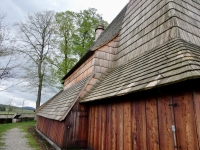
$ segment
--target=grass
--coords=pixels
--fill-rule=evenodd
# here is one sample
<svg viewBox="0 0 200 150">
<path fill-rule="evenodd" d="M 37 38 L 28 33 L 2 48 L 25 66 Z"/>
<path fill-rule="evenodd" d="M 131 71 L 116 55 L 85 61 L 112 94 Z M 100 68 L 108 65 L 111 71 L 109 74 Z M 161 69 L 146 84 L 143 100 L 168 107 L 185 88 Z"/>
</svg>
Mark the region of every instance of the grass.
<svg viewBox="0 0 200 150">
<path fill-rule="evenodd" d="M 30 122 L 14 123 L 0 124 L 0 140 L 1 141 L 3 133 L 10 129 L 15 128 L 17 127 L 21 129 L 22 131 L 27 133 L 26 136 L 26 137 L 28 141 L 28 145 L 29 143 L 30 147 L 34 148 L 36 150 L 40 150 L 40 148 L 39 148 L 35 139 L 28 131 L 28 128 L 31 126 L 35 126 L 36 122 L 34 121 L 28 121 Z M 5 144 L 1 142 L 0 143 L 0 146 L 2 146 Z"/>
<path fill-rule="evenodd" d="M 9 113 L 8 112 L 8 108 L 6 105 L 6 111 L 0 111 L 0 114 L 16 114 L 17 112 L 17 114 L 21 114 L 22 110 L 21 108 L 13 108 L 13 110 L 11 111 L 9 111 Z M 33 110 L 31 110 L 23 109 L 23 113 L 29 114 L 34 113 Z"/>
</svg>

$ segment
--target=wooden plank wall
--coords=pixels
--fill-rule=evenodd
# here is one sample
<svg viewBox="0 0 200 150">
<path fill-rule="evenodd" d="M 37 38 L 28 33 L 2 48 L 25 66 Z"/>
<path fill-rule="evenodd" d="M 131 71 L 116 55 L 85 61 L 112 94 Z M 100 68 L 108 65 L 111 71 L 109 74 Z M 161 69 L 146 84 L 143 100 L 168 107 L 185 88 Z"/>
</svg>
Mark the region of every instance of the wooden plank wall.
<svg viewBox="0 0 200 150">
<path fill-rule="evenodd" d="M 173 132 L 172 131 L 172 125 L 175 125 L 176 129 L 176 138 L 178 150 L 188 149 L 189 150 L 196 150 L 200 148 L 200 91 L 198 87 L 194 90 L 192 90 L 194 84 L 188 85 L 183 85 L 185 84 L 179 86 L 166 88 L 162 88 L 125 96 L 105 100 L 105 101 L 94 102 L 90 104 L 89 113 L 89 122 L 88 145 L 89 150 L 170 150 L 175 149 Z M 171 106 L 171 104 L 175 104 L 175 106 Z"/>
<path fill-rule="evenodd" d="M 85 147 L 87 146 L 88 122 L 88 112 L 87 108 L 83 105 L 80 106 L 77 102 L 69 113 L 64 121 L 57 121 L 38 116 L 37 127 L 40 132 L 41 132 L 47 137 L 61 148 L 70 148 Z"/>
<path fill-rule="evenodd" d="M 63 140 L 65 128 L 65 123 L 63 120 L 62 122 L 54 120 L 49 119 L 39 116 L 38 115 L 37 126 L 38 130 L 42 133 L 57 145 L 60 147 L 63 147 Z"/>
<path fill-rule="evenodd" d="M 64 81 L 64 90 L 65 90 L 71 86 L 75 84 L 83 79 L 87 76 L 93 71 L 94 67 L 94 55 L 93 55 L 89 58 L 87 59 L 89 60 L 87 60 L 75 71 Z"/>
</svg>

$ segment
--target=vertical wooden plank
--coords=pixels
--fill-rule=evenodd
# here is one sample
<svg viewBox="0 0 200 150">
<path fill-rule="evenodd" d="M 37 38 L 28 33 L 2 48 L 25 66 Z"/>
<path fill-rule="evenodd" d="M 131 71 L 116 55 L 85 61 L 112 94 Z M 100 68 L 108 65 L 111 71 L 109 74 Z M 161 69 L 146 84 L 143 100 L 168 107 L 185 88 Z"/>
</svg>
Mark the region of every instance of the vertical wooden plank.
<svg viewBox="0 0 200 150">
<path fill-rule="evenodd" d="M 104 149 L 109 150 L 111 149 L 111 118 L 112 114 L 111 109 L 111 104 L 107 104 L 106 111 L 107 115 L 106 113 L 106 142 L 105 140 L 106 144 L 106 148 Z"/>
<path fill-rule="evenodd" d="M 90 146 L 93 150 L 94 146 L 94 130 L 95 116 L 95 107 L 94 106 L 90 106 L 92 107 L 91 110 L 91 117 L 92 115 L 91 120 L 91 138 L 90 136 L 91 140 L 91 146 Z"/>
<path fill-rule="evenodd" d="M 69 129 L 70 137 L 69 141 L 70 139 L 70 143 L 69 147 L 73 147 L 74 145 L 74 131 L 75 133 L 74 129 L 75 125 L 74 127 L 75 121 L 75 117 L 76 113 L 73 111 L 71 111 L 71 112 L 70 116 L 71 114 L 70 121 L 70 128 Z"/>
<path fill-rule="evenodd" d="M 158 150 L 159 150 L 159 143 L 158 128 L 158 124 L 157 107 L 157 102 L 156 98 L 151 97 L 148 97 L 147 101 L 146 99 L 146 110 L 147 126 L 147 149 Z"/>
<path fill-rule="evenodd" d="M 198 144 L 199 147 L 200 145 L 200 90 L 197 88 L 195 88 L 193 96 L 194 105 L 195 111 L 195 118 L 197 130 Z"/>
<path fill-rule="evenodd" d="M 117 122 L 116 115 L 118 114 L 116 109 L 116 105 L 118 104 L 114 103 L 113 103 L 111 107 L 112 107 L 112 127 L 111 134 L 112 140 L 111 141 L 112 145 L 111 143 L 112 147 L 111 145 L 111 150 L 116 150 L 117 148 L 117 144 L 116 146 L 117 142 L 116 132 Z"/>
<path fill-rule="evenodd" d="M 132 120 L 131 124 L 132 136 L 131 134 L 132 138 L 132 148 L 133 150 L 137 150 L 138 149 L 137 146 L 137 133 L 136 118 L 136 105 L 135 101 L 136 100 L 132 101 L 131 108 L 132 106 L 131 111 L 131 122 Z"/>
<path fill-rule="evenodd" d="M 82 135 L 78 134 L 78 130 L 79 126 L 78 127 L 79 123 L 79 114 L 78 109 L 79 111 L 78 107 L 79 109 L 79 104 L 77 103 L 72 107 L 75 107 L 74 114 L 74 118 L 75 116 L 74 121 L 74 128 L 73 126 L 74 134 L 74 145 L 76 148 L 77 144 L 76 146 L 77 142 L 76 142 L 79 137 L 80 139 L 80 136 Z"/>
<path fill-rule="evenodd" d="M 138 99 L 140 100 L 136 101 L 136 119 L 137 133 L 137 137 L 136 135 L 137 141 L 137 146 L 138 150 L 147 150 L 147 145 L 146 130 L 146 114 L 145 110 L 146 108 L 145 99 Z"/>
<path fill-rule="evenodd" d="M 89 123 L 88 119 L 89 119 L 88 113 L 87 111 L 87 115 L 84 120 L 84 134 L 83 139 L 87 140 L 86 141 L 85 143 L 86 145 L 87 148 L 87 144 L 88 130 L 88 121 Z"/>
<path fill-rule="evenodd" d="M 80 112 L 78 112 L 78 116 L 76 117 L 78 117 L 78 121 L 76 122 L 78 122 L 77 126 L 76 135 L 76 141 L 80 141 L 82 138 L 82 131 L 83 133 L 82 129 L 83 130 L 82 126 L 84 126 L 81 115 L 83 114 Z"/>
<path fill-rule="evenodd" d="M 64 149 L 65 148 L 66 150 L 67 146 L 67 136 L 68 134 L 67 129 L 68 131 L 67 126 L 67 118 L 66 120 L 67 116 L 64 121 L 64 128 L 63 141 L 63 145 L 62 143 Z"/>
<path fill-rule="evenodd" d="M 193 97 L 192 96 L 192 92 L 188 90 L 186 91 L 179 92 L 175 94 L 173 98 L 173 102 L 177 104 L 176 108 L 175 106 L 174 108 L 176 127 L 177 140 L 178 146 L 182 149 L 189 149 L 193 150 L 199 149 L 198 147 L 198 143 L 196 130 L 195 125 L 195 118 L 194 109 L 192 101 Z"/>
<path fill-rule="evenodd" d="M 117 124 L 118 122 L 117 129 L 117 150 L 123 150 L 124 145 L 123 140 L 123 133 L 124 135 L 123 130 L 123 119 L 124 121 L 123 117 L 124 119 L 123 113 L 124 115 L 123 110 L 123 102 L 121 102 L 117 104 L 117 114 L 118 112 L 117 119 Z"/>
<path fill-rule="evenodd" d="M 63 146 L 63 144 L 64 132 L 65 131 L 63 127 L 64 121 L 62 121 L 58 123 L 61 124 L 59 126 L 61 127 L 61 131 L 60 129 L 59 131 L 60 136 L 59 134 L 60 143 L 59 141 L 61 149 Z"/>
<path fill-rule="evenodd" d="M 90 107 L 89 110 L 89 115 L 88 128 L 89 128 L 88 131 L 88 141 L 87 144 L 89 149 L 91 145 L 92 144 L 91 139 L 91 131 L 92 133 L 91 129 L 92 115 L 92 110 L 91 112 L 92 107 Z"/>
<path fill-rule="evenodd" d="M 102 105 L 99 105 L 98 108 L 98 130 L 97 128 L 98 132 L 98 149 L 96 150 L 100 150 L 101 148 L 101 142 L 103 141 L 100 140 L 102 135 L 101 134 L 102 127 L 101 126 L 102 124 L 101 123 L 102 109 Z"/>
<path fill-rule="evenodd" d="M 102 116 L 101 120 L 102 120 L 101 124 L 102 128 L 101 133 L 101 150 L 105 150 L 105 144 L 106 130 L 106 106 L 104 105 L 102 105 L 102 114 L 101 118 Z"/>
<path fill-rule="evenodd" d="M 98 110 L 97 112 L 98 107 L 96 104 L 94 107 L 94 144 L 93 149 L 97 149 L 98 145 L 98 132 L 97 127 L 98 121 L 97 116 L 98 118 Z"/>
<path fill-rule="evenodd" d="M 124 108 L 124 128 L 123 126 L 124 134 L 124 150 L 130 150 L 132 149 L 131 140 L 132 139 L 131 136 L 131 105 L 130 101 L 126 101 L 123 106 Z"/>
<path fill-rule="evenodd" d="M 171 102 L 171 95 L 165 95 L 163 96 L 159 96 L 157 101 L 158 103 L 158 112 L 159 128 L 159 132 L 160 148 L 162 148 L 164 150 L 174 149 L 174 139 L 172 129 L 173 122 L 172 119 L 173 119 L 172 116 L 173 115 L 171 111 L 171 109 L 169 105 Z"/>
</svg>

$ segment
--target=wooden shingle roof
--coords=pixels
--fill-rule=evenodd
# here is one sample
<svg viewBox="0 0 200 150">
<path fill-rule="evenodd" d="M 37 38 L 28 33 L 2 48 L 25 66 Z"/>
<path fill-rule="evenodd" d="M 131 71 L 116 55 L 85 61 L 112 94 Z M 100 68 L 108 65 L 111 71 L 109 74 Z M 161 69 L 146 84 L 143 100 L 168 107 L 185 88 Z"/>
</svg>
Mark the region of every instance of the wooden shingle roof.
<svg viewBox="0 0 200 150">
<path fill-rule="evenodd" d="M 128 93 L 134 92 L 172 83 L 192 78 L 200 77 L 199 57 L 200 35 L 200 28 L 199 24 L 200 20 L 200 4 L 198 0 L 142 0 L 130 0 L 124 17 L 119 36 L 118 48 L 115 59 L 115 68 L 111 70 L 101 78 L 98 84 L 80 102 L 85 102 L 117 96 L 124 95 Z"/>
<path fill-rule="evenodd" d="M 60 121 L 64 119 L 72 107 L 75 103 L 79 95 L 87 83 L 90 77 L 90 75 L 88 76 L 74 85 L 64 91 L 61 92 L 54 97 L 44 106 L 37 112 L 37 115 L 42 116 L 46 118 L 57 120 L 61 120 Z"/>
<path fill-rule="evenodd" d="M 126 63 L 112 70 L 100 79 L 100 81 L 91 92 L 87 93 L 89 94 L 84 98 L 79 102 L 85 102 L 103 99 L 116 96 L 124 95 L 129 93 L 148 89 L 163 85 L 179 82 L 183 80 L 200 77 L 200 47 L 180 39 L 173 39 L 160 46 L 157 47 L 140 55 Z"/>
<path fill-rule="evenodd" d="M 119 35 L 120 39 L 118 44 L 119 48 L 118 49 L 117 56 L 115 59 L 118 66 L 129 60 L 147 51 L 168 41 L 169 39 L 180 38 L 197 45 L 200 45 L 200 4 L 199 0 L 131 0 L 128 5 L 127 10 L 123 22 L 122 28 Z"/>
</svg>

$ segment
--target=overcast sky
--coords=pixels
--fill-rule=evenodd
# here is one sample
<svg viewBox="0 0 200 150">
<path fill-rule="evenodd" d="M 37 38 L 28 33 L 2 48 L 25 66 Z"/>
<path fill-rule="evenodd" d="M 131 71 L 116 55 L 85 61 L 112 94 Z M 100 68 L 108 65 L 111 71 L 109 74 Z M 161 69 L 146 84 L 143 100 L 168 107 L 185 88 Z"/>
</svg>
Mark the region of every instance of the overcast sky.
<svg viewBox="0 0 200 150">
<path fill-rule="evenodd" d="M 4 21 L 7 24 L 11 25 L 16 22 L 23 21 L 27 15 L 28 14 L 33 14 L 36 12 L 46 10 L 52 10 L 56 12 L 60 12 L 68 10 L 78 12 L 85 9 L 92 8 L 96 8 L 98 13 L 102 15 L 103 19 L 109 22 L 110 23 L 123 8 L 128 2 L 129 0 L 118 1 L 114 0 L 0 0 L 0 14 L 6 14 L 6 17 Z M 16 86 L 16 87 L 6 91 L 3 91 L 2 93 L 1 89 L 5 88 L 13 82 L 17 83 L 20 81 L 13 81 L 10 80 L 0 84 L 0 103 L 7 104 L 8 104 L 11 99 L 13 99 L 12 101 L 12 105 L 17 106 L 22 106 L 23 100 L 25 100 L 24 106 L 30 106 L 35 107 L 36 96 L 34 93 L 22 92 L 21 88 L 19 91 L 20 87 Z M 42 103 L 43 103 L 56 93 L 44 93 L 42 99 Z M 13 31 L 12 26 L 10 26 L 11 30 L 12 31 Z"/>
</svg>

